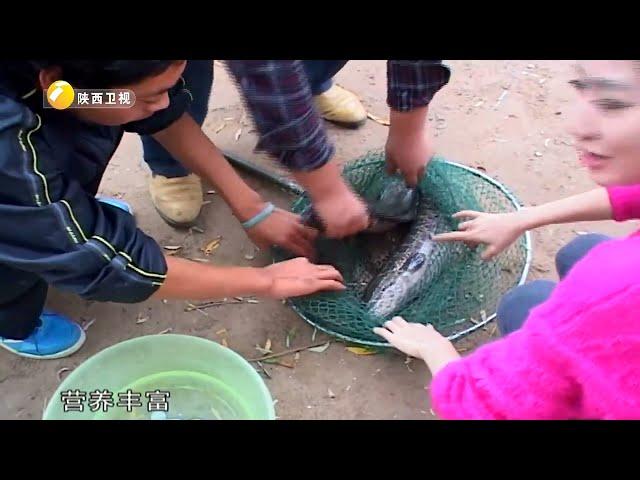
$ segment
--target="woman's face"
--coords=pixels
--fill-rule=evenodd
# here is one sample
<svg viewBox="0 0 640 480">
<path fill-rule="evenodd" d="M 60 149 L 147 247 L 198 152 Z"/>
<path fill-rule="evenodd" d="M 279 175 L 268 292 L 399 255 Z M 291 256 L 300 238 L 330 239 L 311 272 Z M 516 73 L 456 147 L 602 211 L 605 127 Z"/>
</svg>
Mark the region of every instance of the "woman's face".
<svg viewBox="0 0 640 480">
<path fill-rule="evenodd" d="M 584 61 L 579 63 L 576 69 L 576 78 L 570 82 L 574 87 L 578 96 L 572 116 L 569 131 L 575 138 L 580 161 L 588 169 L 593 181 L 603 186 L 640 183 L 640 62 L 632 61 Z"/>
</svg>

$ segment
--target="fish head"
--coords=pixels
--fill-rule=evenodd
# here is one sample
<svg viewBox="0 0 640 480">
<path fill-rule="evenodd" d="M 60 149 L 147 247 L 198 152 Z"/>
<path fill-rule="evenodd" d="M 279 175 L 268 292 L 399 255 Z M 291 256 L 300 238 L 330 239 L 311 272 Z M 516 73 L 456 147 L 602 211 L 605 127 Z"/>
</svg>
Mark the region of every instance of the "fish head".
<svg viewBox="0 0 640 480">
<path fill-rule="evenodd" d="M 406 185 L 403 179 L 390 181 L 381 192 L 376 199 L 371 202 L 369 206 L 371 214 L 374 217 L 398 223 L 405 222 L 410 222 L 416 218 L 419 199 L 419 193 L 417 188 L 411 188 Z"/>
</svg>

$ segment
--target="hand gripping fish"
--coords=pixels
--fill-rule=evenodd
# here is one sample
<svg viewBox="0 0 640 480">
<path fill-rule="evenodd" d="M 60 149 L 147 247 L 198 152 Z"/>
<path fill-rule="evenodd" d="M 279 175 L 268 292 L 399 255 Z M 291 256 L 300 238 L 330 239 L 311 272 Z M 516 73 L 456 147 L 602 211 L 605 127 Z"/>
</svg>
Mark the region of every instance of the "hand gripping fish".
<svg viewBox="0 0 640 480">
<path fill-rule="evenodd" d="M 361 233 L 383 233 L 391 230 L 400 224 L 410 222 L 416 218 L 418 205 L 418 189 L 407 187 L 402 178 L 391 178 L 375 199 L 365 199 L 371 220 L 369 226 Z M 301 217 L 304 224 L 323 231 L 324 227 L 310 203 L 302 213 Z"/>
</svg>

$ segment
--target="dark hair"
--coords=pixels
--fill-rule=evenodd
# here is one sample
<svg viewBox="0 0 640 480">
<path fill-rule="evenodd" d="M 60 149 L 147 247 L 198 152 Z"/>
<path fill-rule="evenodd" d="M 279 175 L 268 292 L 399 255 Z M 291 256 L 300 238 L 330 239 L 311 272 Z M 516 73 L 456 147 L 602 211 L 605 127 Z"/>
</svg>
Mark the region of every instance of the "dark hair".
<svg viewBox="0 0 640 480">
<path fill-rule="evenodd" d="M 112 88 L 131 84 L 162 73 L 179 60 L 27 60 L 25 61 L 6 62 L 3 69 L 12 81 L 19 82 L 28 82 L 32 85 L 37 84 L 39 72 L 44 69 L 58 66 L 62 71 L 60 79 L 68 82 L 73 86 L 79 88 Z"/>
</svg>

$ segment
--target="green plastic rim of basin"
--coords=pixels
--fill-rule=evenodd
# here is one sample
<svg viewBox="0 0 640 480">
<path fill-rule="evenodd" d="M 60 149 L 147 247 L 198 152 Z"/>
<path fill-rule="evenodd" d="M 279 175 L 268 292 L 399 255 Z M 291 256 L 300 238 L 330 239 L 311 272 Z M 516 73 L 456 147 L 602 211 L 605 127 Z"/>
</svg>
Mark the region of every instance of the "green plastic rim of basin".
<svg viewBox="0 0 640 480">
<path fill-rule="evenodd" d="M 108 347 L 85 361 L 66 377 L 49 400 L 43 415 L 43 420 L 52 420 L 149 419 L 160 418 L 260 420 L 275 420 L 275 411 L 271 395 L 264 381 L 248 361 L 232 350 L 212 341 L 198 337 L 174 334 L 165 334 L 138 337 Z M 132 397 L 137 394 L 140 406 L 133 406 Z M 183 411 L 171 403 L 182 401 Z M 161 411 L 163 405 L 167 406 L 168 412 Z M 159 398 L 167 392 L 170 396 Z"/>
</svg>

